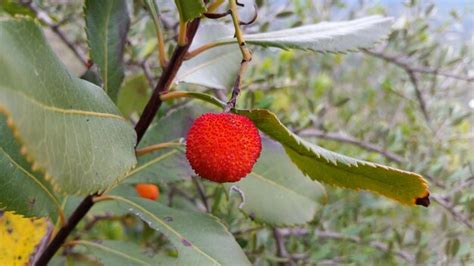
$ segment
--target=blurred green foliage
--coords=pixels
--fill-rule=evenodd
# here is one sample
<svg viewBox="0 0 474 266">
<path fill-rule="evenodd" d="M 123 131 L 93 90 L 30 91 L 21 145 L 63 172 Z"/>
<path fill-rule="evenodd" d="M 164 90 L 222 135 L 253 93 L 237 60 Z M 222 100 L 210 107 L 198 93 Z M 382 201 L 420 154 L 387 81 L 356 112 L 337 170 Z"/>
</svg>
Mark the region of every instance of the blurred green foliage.
<svg viewBox="0 0 474 266">
<path fill-rule="evenodd" d="M 261 1 L 257 1 L 260 17 L 255 23 L 245 28 L 246 32 L 255 32 L 329 20 L 340 20 L 374 14 L 390 15 L 396 9 L 394 30 L 387 40 L 368 52 L 349 54 L 316 54 L 294 51 L 253 49 L 254 57 L 243 84 L 243 91 L 237 106 L 244 108 L 267 108 L 276 113 L 287 126 L 309 140 L 334 151 L 364 160 L 374 161 L 421 173 L 429 179 L 433 204 L 427 209 L 406 207 L 369 193 L 344 190 L 326 186 L 329 198 L 328 203 L 308 226 L 277 229 L 250 221 L 237 207 L 241 199 L 232 193 L 227 196 L 222 186 L 204 181 L 204 187 L 211 213 L 225 222 L 252 262 L 258 265 L 274 265 L 278 263 L 311 264 L 404 265 L 472 265 L 474 244 L 474 109 L 468 105 L 474 100 L 472 31 L 462 28 L 466 20 L 472 22 L 473 10 L 440 10 L 434 1 L 386 1 L 390 7 L 375 1 L 341 1 L 335 0 Z M 140 0 L 133 1 L 131 26 L 125 58 L 127 64 L 124 97 L 133 98 L 150 94 L 144 89 L 147 79 L 144 69 L 148 71 L 149 83 L 154 84 L 160 74 L 152 21 Z M 162 235 L 132 216 L 114 217 L 98 212 L 90 215 L 79 228 L 77 235 L 85 239 L 130 240 L 158 253 L 174 253 L 174 249 Z M 80 1 L 71 1 L 60 4 L 51 0 L 40 0 L 37 4 L 65 29 L 70 39 L 85 52 L 87 47 Z M 205 207 L 193 182 L 177 182 L 161 186 L 162 201 L 178 208 L 204 211 Z M 159 1 L 166 38 L 175 38 L 177 21 L 172 1 Z M 12 1 L 2 0 L 0 13 L 35 15 Z M 144 103 L 138 99 L 134 105 L 122 104 L 118 105 L 134 120 L 133 107 L 138 113 Z M 283 240 L 286 258 L 277 257 L 277 240 Z M 161 116 L 181 103 L 171 102 L 160 111 Z M 75 251 L 67 251 L 66 255 L 80 262 L 82 257 L 75 257 Z M 180 89 L 192 86 L 179 84 Z M 80 62 L 65 62 L 72 65 Z"/>
</svg>

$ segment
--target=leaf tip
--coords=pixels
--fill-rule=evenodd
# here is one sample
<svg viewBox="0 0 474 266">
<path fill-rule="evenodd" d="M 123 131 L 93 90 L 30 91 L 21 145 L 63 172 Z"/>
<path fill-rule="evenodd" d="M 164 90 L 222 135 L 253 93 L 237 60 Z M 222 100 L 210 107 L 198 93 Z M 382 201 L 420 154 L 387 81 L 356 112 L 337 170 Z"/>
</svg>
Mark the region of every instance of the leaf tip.
<svg viewBox="0 0 474 266">
<path fill-rule="evenodd" d="M 415 199 L 415 203 L 416 205 L 420 205 L 424 207 L 428 207 L 430 204 L 430 197 L 429 199 L 430 193 L 428 192 L 426 192 L 426 195 L 422 197 L 420 197 Z"/>
</svg>

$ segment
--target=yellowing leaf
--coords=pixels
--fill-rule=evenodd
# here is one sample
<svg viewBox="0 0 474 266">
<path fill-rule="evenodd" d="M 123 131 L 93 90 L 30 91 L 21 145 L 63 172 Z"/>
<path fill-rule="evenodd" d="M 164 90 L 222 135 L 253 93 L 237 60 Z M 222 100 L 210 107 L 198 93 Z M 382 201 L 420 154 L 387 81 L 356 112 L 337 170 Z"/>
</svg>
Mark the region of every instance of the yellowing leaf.
<svg viewBox="0 0 474 266">
<path fill-rule="evenodd" d="M 25 218 L 20 215 L 14 214 L 11 212 L 4 212 L 0 211 L 0 259 L 1 265 L 26 265 L 29 261 L 32 254 L 46 233 L 48 224 L 47 219 L 43 218 L 39 219 Z"/>
<path fill-rule="evenodd" d="M 312 179 L 336 186 L 358 190 L 361 189 L 377 193 L 397 201 L 406 205 L 421 205 L 426 207 L 430 204 L 428 184 L 424 178 L 418 174 L 378 164 L 355 159 L 330 151 L 304 140 L 289 130 L 280 122 L 275 114 L 267 110 L 236 110 L 237 113 L 246 116 L 253 121 L 260 130 L 283 145 L 287 153 L 295 165 L 304 173 Z"/>
</svg>

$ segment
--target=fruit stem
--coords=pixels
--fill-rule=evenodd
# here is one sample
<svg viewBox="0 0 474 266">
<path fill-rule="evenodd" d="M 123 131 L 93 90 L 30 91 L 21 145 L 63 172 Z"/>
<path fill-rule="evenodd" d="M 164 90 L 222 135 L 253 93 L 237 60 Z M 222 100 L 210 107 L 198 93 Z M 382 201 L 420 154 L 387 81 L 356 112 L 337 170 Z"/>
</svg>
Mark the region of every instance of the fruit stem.
<svg viewBox="0 0 474 266">
<path fill-rule="evenodd" d="M 249 50 L 246 46 L 245 40 L 244 39 L 243 34 L 240 28 L 240 22 L 237 7 L 237 0 L 229 0 L 229 2 L 231 13 L 233 23 L 235 31 L 235 36 L 237 40 L 242 54 L 243 60 L 247 61 L 251 61 L 252 57 L 252 56 Z"/>
<path fill-rule="evenodd" d="M 224 1 L 225 0 L 217 0 L 215 1 L 208 6 L 207 11 L 208 12 L 212 12 L 216 10 Z"/>
<path fill-rule="evenodd" d="M 169 148 L 180 147 L 184 145 L 183 143 L 179 142 L 164 142 L 166 143 L 161 143 L 152 145 L 139 149 L 136 150 L 136 156 L 138 157 L 157 151 L 165 148 Z"/>
<path fill-rule="evenodd" d="M 235 81 L 234 84 L 231 97 L 227 103 L 226 108 L 225 106 L 224 112 L 230 112 L 234 108 L 236 104 L 237 98 L 240 92 L 240 86 L 242 77 L 247 67 L 249 61 L 251 61 L 252 57 L 251 53 L 247 47 L 240 27 L 240 22 L 237 7 L 237 0 L 229 0 L 229 2 L 233 24 L 235 29 L 235 36 L 238 42 L 242 55 L 242 60 L 240 66 L 240 68 Z"/>
<path fill-rule="evenodd" d="M 240 88 L 241 80 L 242 77 L 247 67 L 248 63 L 244 58 L 241 62 L 239 71 L 235 80 L 233 88 L 231 97 L 227 103 L 224 112 L 228 113 L 229 112 L 234 108 L 236 104 L 237 98 L 241 90 Z"/>
</svg>

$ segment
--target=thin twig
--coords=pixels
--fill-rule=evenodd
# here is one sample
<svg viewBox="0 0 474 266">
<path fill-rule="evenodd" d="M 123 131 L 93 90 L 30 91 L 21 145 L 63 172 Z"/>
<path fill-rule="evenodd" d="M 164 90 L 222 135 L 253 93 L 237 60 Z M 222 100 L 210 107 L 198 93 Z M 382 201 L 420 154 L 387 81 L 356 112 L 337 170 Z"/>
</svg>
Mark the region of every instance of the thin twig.
<svg viewBox="0 0 474 266">
<path fill-rule="evenodd" d="M 152 145 L 139 149 L 136 150 L 136 156 L 139 157 L 165 148 L 174 148 L 183 146 L 184 144 L 180 142 L 166 142 L 164 143 L 160 143 Z"/>
<path fill-rule="evenodd" d="M 121 217 L 117 217 L 110 214 L 104 214 L 102 215 L 95 215 L 90 221 L 86 223 L 84 227 L 84 231 L 90 231 L 99 221 L 106 220 L 121 220 Z"/>
<path fill-rule="evenodd" d="M 323 139 L 331 140 L 339 142 L 351 144 L 359 147 L 366 150 L 378 153 L 383 156 L 389 160 L 398 164 L 402 164 L 407 162 L 407 160 L 401 156 L 395 153 L 389 151 L 382 147 L 375 144 L 371 143 L 358 139 L 353 136 L 347 134 L 331 132 L 325 132 L 318 129 L 309 128 L 298 131 L 298 135 L 309 137 L 315 137 Z M 444 189 L 447 187 L 438 181 L 431 175 L 423 174 L 431 182 L 438 187 Z"/>
<path fill-rule="evenodd" d="M 468 177 L 466 180 L 462 181 L 461 182 L 461 183 L 449 191 L 449 194 L 452 196 L 456 193 L 463 190 L 464 189 L 468 187 L 472 187 L 474 184 L 474 176 L 470 176 L 472 177 Z"/>
<path fill-rule="evenodd" d="M 154 80 L 153 76 L 150 70 L 150 68 L 146 60 L 145 60 L 141 62 L 140 61 L 139 65 L 142 69 L 149 85 L 151 89 L 152 87 L 153 89 Z"/>
<path fill-rule="evenodd" d="M 285 266 L 292 265 L 295 263 L 291 263 L 291 259 L 289 256 L 285 246 L 285 240 L 283 236 L 278 228 L 275 228 L 272 230 L 276 245 L 276 251 L 277 257 L 285 259 L 288 262 L 281 262 L 277 264 L 280 266 Z"/>
<path fill-rule="evenodd" d="M 414 88 L 416 97 L 423 115 L 427 123 L 430 124 L 431 119 L 428 113 L 426 105 L 426 101 L 425 101 L 422 93 L 419 87 L 418 81 L 413 71 L 408 69 L 405 69 L 405 70 L 409 77 L 410 81 L 412 84 Z"/>
<path fill-rule="evenodd" d="M 374 50 L 362 50 L 366 53 L 373 56 L 384 60 L 390 63 L 392 63 L 404 69 L 406 69 L 412 72 L 427 74 L 444 76 L 445 77 L 461 80 L 469 82 L 474 82 L 474 77 L 469 77 L 461 76 L 450 73 L 444 72 L 437 69 L 433 69 L 419 66 L 407 57 L 399 55 L 385 53 L 385 52 Z"/>
<path fill-rule="evenodd" d="M 209 203 L 208 198 L 206 195 L 204 188 L 197 176 L 192 176 L 193 183 L 195 184 L 197 190 L 203 204 L 205 208 L 206 212 L 210 213 L 210 207 Z"/>
<path fill-rule="evenodd" d="M 328 133 L 322 132 L 316 129 L 306 129 L 299 132 L 300 135 L 312 136 L 341 142 L 345 143 L 349 143 L 360 147 L 367 150 L 376 152 L 384 156 L 388 159 L 394 162 L 401 164 L 406 162 L 406 160 L 379 147 L 374 144 L 369 143 L 356 139 L 355 137 L 342 135 L 335 133 Z M 473 223 L 469 221 L 469 219 L 454 209 L 454 207 L 449 201 L 442 198 L 438 196 L 432 195 L 430 197 L 442 207 L 448 211 L 456 220 L 462 223 L 471 229 L 474 227 Z M 442 189 L 446 189 L 446 186 L 440 183 L 433 177 L 429 175 L 423 175 L 428 179 L 435 185 Z M 469 182 L 466 183 L 469 185 Z"/>
<path fill-rule="evenodd" d="M 167 66 L 164 70 L 154 90 L 152 95 L 145 108 L 142 115 L 139 120 L 135 127 L 137 134 L 137 143 L 141 140 L 146 130 L 154 118 L 156 113 L 160 107 L 162 103 L 160 95 L 168 90 L 172 83 L 178 71 L 191 44 L 195 34 L 199 25 L 199 18 L 189 23 L 187 33 L 187 41 L 186 45 L 182 46 L 177 46 Z"/>
<path fill-rule="evenodd" d="M 244 229 L 240 229 L 236 231 L 232 232 L 232 235 L 237 236 L 237 235 L 241 235 L 249 233 L 252 233 L 260 230 L 266 228 L 265 226 L 261 225 Z"/>
<path fill-rule="evenodd" d="M 38 20 L 39 20 L 46 25 L 60 38 L 79 60 L 85 67 L 91 67 L 86 57 L 82 51 L 67 38 L 65 33 L 60 29 L 60 24 L 55 24 L 49 15 L 38 7 L 33 1 L 30 1 L 23 3 L 26 6 L 32 11 L 34 12 Z"/>
<path fill-rule="evenodd" d="M 164 38 L 163 36 L 160 17 L 158 7 L 155 1 L 156 0 L 147 0 L 145 2 L 150 12 L 153 21 L 155 26 L 155 30 L 157 39 L 158 49 L 158 57 L 160 64 L 162 68 L 166 67 L 168 60 L 165 48 Z"/>
<path fill-rule="evenodd" d="M 231 10 L 227 10 L 226 12 L 220 13 L 203 13 L 203 14 L 206 18 L 213 19 L 218 19 L 226 16 L 231 14 Z"/>
<path fill-rule="evenodd" d="M 185 60 L 189 60 L 198 55 L 210 49 L 220 46 L 230 44 L 226 42 L 211 42 L 203 45 L 187 53 L 185 57 Z"/>
<path fill-rule="evenodd" d="M 243 73 L 245 72 L 246 67 L 248 63 L 244 58 L 241 62 L 240 68 L 235 80 L 233 88 L 231 97 L 227 103 L 225 108 L 224 111 L 226 113 L 231 111 L 231 109 L 235 108 L 236 102 L 237 102 L 237 98 L 240 93 L 241 89 L 240 90 L 240 85 Z"/>
<path fill-rule="evenodd" d="M 393 250 L 387 245 L 383 243 L 376 241 L 370 241 L 366 242 L 359 237 L 355 236 L 350 236 L 346 235 L 336 232 L 324 230 L 325 231 L 319 230 L 315 230 L 314 232 L 317 237 L 323 239 L 332 239 L 339 240 L 344 241 L 342 240 L 348 241 L 359 244 L 366 244 L 366 245 L 387 253 L 393 252 L 393 254 L 405 260 L 410 263 L 414 263 L 414 256 L 404 251 L 398 250 Z M 280 229 L 281 234 L 284 236 L 294 235 L 298 236 L 307 235 L 310 233 L 307 229 L 301 228 L 290 228 L 286 229 Z"/>
<path fill-rule="evenodd" d="M 402 157 L 381 147 L 371 143 L 360 140 L 352 136 L 340 133 L 325 132 L 319 129 L 309 128 L 310 129 L 305 129 L 299 132 L 298 135 L 303 136 L 310 137 L 314 137 L 331 140 L 352 144 L 367 150 L 372 151 L 378 153 L 383 156 L 389 160 L 400 164 L 406 160 Z"/>
<path fill-rule="evenodd" d="M 240 68 L 235 81 L 234 84 L 231 97 L 228 102 L 223 112 L 230 112 L 231 109 L 235 107 L 238 96 L 240 92 L 240 86 L 242 77 L 246 69 L 248 64 L 251 60 L 252 56 L 249 50 L 246 45 L 242 32 L 240 28 L 240 22 L 238 13 L 237 6 L 238 5 L 237 0 L 229 0 L 230 9 L 233 23 L 235 31 L 235 38 L 237 39 L 242 55 L 242 60 L 240 66 Z"/>
<path fill-rule="evenodd" d="M 438 70 L 428 71 L 426 68 L 425 71 L 420 71 L 422 68 L 414 66 L 414 63 L 410 60 L 401 56 L 389 55 L 382 51 L 368 50 L 363 50 L 368 54 L 375 57 L 380 58 L 388 62 L 396 65 L 403 69 L 407 73 L 408 77 L 414 88 L 418 104 L 427 123 L 431 129 L 431 120 L 426 106 L 426 102 L 420 89 L 418 81 L 415 74 L 417 72 L 435 74 L 441 75 Z"/>
<path fill-rule="evenodd" d="M 462 223 L 471 229 L 474 229 L 474 225 L 470 220 L 469 218 L 454 210 L 455 206 L 454 206 L 449 202 L 441 197 L 437 195 L 431 195 L 431 198 L 446 210 L 458 221 Z"/>
</svg>

